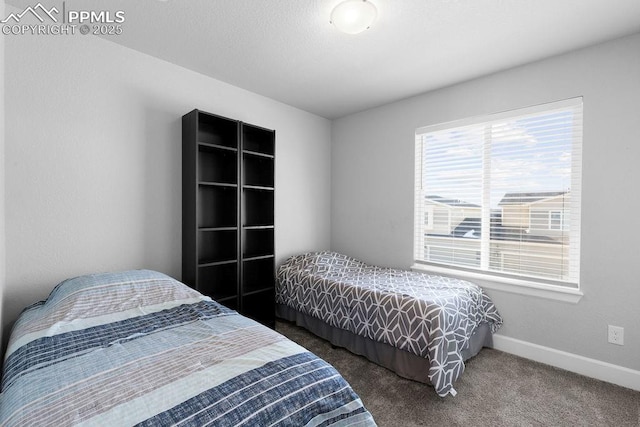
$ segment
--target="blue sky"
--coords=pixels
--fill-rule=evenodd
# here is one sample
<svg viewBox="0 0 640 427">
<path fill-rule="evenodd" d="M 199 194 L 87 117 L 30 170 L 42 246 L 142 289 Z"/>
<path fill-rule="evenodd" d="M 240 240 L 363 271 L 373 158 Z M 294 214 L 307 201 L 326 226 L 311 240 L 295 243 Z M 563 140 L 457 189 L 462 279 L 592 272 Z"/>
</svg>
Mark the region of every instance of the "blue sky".
<svg viewBox="0 0 640 427">
<path fill-rule="evenodd" d="M 496 122 L 491 125 L 491 132 L 477 125 L 450 130 L 435 132 L 424 136 L 424 158 L 427 163 L 423 170 L 423 188 L 427 194 L 462 200 L 470 203 L 481 204 L 482 188 L 484 138 L 490 138 L 491 166 L 485 170 L 490 173 L 491 193 L 491 207 L 495 208 L 506 192 L 528 192 L 569 191 L 571 184 L 571 154 L 573 135 L 573 112 L 565 111 L 535 116 L 514 121 Z M 440 167 L 429 167 L 430 160 L 442 160 L 449 163 Z"/>
</svg>

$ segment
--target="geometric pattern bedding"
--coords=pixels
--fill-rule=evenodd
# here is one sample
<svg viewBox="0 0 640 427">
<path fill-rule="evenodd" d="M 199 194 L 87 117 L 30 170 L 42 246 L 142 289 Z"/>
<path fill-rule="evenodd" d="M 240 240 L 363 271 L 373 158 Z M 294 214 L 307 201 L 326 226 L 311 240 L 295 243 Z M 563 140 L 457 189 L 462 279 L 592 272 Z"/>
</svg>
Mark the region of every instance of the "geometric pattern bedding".
<svg viewBox="0 0 640 427">
<path fill-rule="evenodd" d="M 338 253 L 325 251 L 308 253 L 291 257 L 279 267 L 277 274 L 276 302 L 321 320 L 334 327 L 350 331 L 358 335 L 402 349 L 430 360 L 428 378 L 438 395 L 456 394 L 453 384 L 465 370 L 462 352 L 468 345 L 469 339 L 480 324 L 488 323 L 493 334 L 502 325 L 502 319 L 492 301 L 479 286 L 463 280 L 418 272 L 372 266 Z"/>
<path fill-rule="evenodd" d="M 243 425 L 374 426 L 373 419 L 353 390 L 331 365 L 274 331 L 240 315 L 168 276 L 152 271 L 139 270 L 122 273 L 90 275 L 68 280 L 58 285 L 47 299 L 26 308 L 15 324 L 5 359 L 0 397 L 0 426 L 88 425 L 111 426 L 141 425 L 220 426 Z"/>
</svg>

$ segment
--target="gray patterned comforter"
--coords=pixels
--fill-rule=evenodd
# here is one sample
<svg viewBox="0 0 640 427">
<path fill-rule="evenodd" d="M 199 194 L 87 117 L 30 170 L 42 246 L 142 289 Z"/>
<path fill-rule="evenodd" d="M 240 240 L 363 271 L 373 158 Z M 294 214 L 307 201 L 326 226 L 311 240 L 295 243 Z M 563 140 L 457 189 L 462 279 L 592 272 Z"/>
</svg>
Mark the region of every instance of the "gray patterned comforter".
<svg viewBox="0 0 640 427">
<path fill-rule="evenodd" d="M 429 359 L 430 367 L 428 377 L 439 396 L 456 395 L 453 384 L 465 370 L 462 353 L 474 331 L 482 323 L 487 321 L 493 333 L 502 325 L 502 319 L 493 303 L 479 286 L 463 280 L 418 272 L 372 266 L 341 254 L 330 252 L 316 252 L 291 257 L 278 268 L 277 279 L 276 302 L 320 319 L 332 326 L 347 330 L 370 339 L 385 343 Z"/>
</svg>

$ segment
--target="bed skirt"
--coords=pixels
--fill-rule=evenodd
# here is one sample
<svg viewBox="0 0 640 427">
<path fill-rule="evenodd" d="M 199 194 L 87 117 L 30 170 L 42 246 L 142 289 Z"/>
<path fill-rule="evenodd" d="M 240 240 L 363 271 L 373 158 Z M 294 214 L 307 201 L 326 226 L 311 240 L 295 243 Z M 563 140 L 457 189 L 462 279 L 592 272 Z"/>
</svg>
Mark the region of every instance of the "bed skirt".
<svg viewBox="0 0 640 427">
<path fill-rule="evenodd" d="M 416 355 L 407 351 L 396 348 L 388 344 L 375 341 L 355 334 L 347 330 L 333 327 L 319 319 L 296 310 L 284 304 L 276 304 L 276 313 L 277 317 L 293 322 L 320 337 L 328 341 L 335 346 L 345 348 L 355 354 L 360 355 L 377 364 L 393 371 L 402 377 L 424 383 L 431 384 L 428 377 L 430 366 L 428 359 Z M 467 360 L 477 354 L 484 347 L 493 347 L 492 335 L 488 323 L 482 323 L 473 333 L 466 348 L 462 350 L 463 359 Z"/>
</svg>

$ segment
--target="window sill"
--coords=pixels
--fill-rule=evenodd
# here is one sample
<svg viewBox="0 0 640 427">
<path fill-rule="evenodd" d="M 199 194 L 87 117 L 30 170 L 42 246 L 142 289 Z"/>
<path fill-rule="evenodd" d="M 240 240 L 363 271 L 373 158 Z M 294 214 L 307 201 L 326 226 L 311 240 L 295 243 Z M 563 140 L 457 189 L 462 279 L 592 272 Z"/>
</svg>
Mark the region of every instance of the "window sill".
<svg viewBox="0 0 640 427">
<path fill-rule="evenodd" d="M 577 304 L 584 294 L 578 289 L 540 283 L 524 279 L 517 279 L 501 277 L 477 272 L 464 271 L 428 265 L 415 264 L 410 268 L 413 270 L 456 277 L 469 280 L 476 280 L 481 281 L 480 285 L 484 288 L 523 295 L 531 296 Z"/>
</svg>

